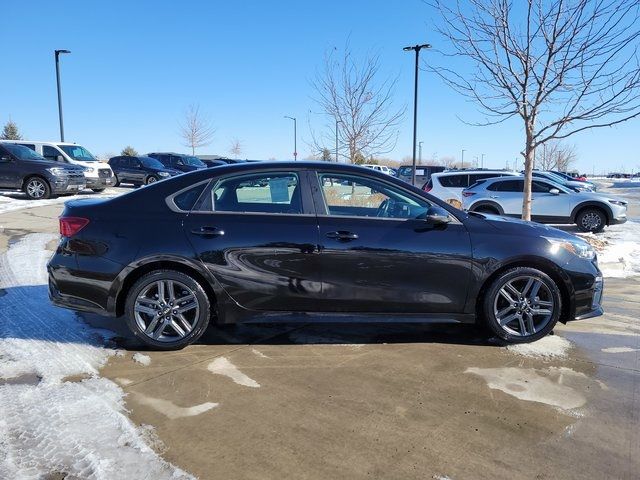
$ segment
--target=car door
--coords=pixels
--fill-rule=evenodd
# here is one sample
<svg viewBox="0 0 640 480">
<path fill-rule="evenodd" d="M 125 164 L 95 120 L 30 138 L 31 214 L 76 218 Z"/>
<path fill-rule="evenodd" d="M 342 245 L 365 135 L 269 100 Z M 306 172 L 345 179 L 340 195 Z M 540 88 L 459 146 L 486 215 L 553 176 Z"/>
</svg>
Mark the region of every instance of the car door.
<svg viewBox="0 0 640 480">
<path fill-rule="evenodd" d="M 17 161 L 9 151 L 0 145 L 0 188 L 17 188 L 20 176 Z"/>
<path fill-rule="evenodd" d="M 524 184 L 523 180 L 503 180 L 492 183 L 487 189 L 489 193 L 489 197 L 494 201 L 500 205 L 505 215 L 516 216 L 520 217 L 522 212 L 523 192 Z"/>
<path fill-rule="evenodd" d="M 129 157 L 130 167 L 130 174 L 132 179 L 135 183 L 139 183 L 141 184 L 145 182 L 146 174 L 139 159 L 135 157 Z"/>
<path fill-rule="evenodd" d="M 254 310 L 314 311 L 321 296 L 321 285 L 318 249 L 318 233 L 315 213 L 305 182 L 303 172 L 287 170 L 236 174 L 212 181 L 197 205 L 184 221 L 185 232 L 197 255 L 228 295 L 242 307 Z"/>
<path fill-rule="evenodd" d="M 558 186 L 546 181 L 537 179 L 532 181 L 532 206 L 531 211 L 533 219 L 551 221 L 556 218 L 560 221 L 570 218 L 572 208 L 572 204 L 567 198 L 567 194 L 562 188 L 558 188 Z"/>
<path fill-rule="evenodd" d="M 431 205 L 427 200 L 390 182 L 362 174 L 348 174 L 319 171 L 315 177 L 314 198 L 317 210 L 321 251 L 323 306 L 327 311 L 345 311 L 391 313 L 462 313 L 471 279 L 471 247 L 469 235 L 464 225 L 452 216 L 452 222 L 443 226 L 434 226 L 421 219 Z"/>
</svg>

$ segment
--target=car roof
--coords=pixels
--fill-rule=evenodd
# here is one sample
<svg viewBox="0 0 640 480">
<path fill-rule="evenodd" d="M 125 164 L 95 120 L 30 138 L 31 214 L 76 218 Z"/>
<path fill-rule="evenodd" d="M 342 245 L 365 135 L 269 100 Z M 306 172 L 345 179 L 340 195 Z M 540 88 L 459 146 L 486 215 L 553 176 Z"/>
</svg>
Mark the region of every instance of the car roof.
<svg viewBox="0 0 640 480">
<path fill-rule="evenodd" d="M 442 172 L 434 173 L 430 176 L 437 178 L 447 176 L 457 175 L 480 174 L 485 173 L 489 174 L 494 173 L 498 173 L 510 176 L 517 176 L 521 174 L 506 170 L 496 170 L 478 169 L 476 170 L 454 170 Z"/>
<path fill-rule="evenodd" d="M 71 142 L 49 141 L 37 141 L 22 139 L 18 140 L 0 140 L 0 143 L 23 143 L 41 145 L 51 145 L 80 146 L 79 144 Z"/>
</svg>

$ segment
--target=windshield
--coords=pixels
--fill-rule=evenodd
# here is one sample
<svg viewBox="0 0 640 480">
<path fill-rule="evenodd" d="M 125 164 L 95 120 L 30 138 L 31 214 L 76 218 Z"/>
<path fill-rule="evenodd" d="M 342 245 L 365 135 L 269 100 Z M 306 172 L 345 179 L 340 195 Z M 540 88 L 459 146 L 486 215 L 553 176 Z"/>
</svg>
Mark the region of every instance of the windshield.
<svg viewBox="0 0 640 480">
<path fill-rule="evenodd" d="M 165 167 L 162 163 L 157 160 L 153 158 L 147 157 L 140 157 L 140 162 L 141 160 L 142 165 L 148 168 L 163 169 L 165 169 Z"/>
<path fill-rule="evenodd" d="M 79 161 L 88 162 L 98 161 L 90 152 L 83 147 L 78 145 L 58 145 L 58 147 L 64 151 L 71 159 Z"/>
<path fill-rule="evenodd" d="M 29 148 L 21 145 L 13 144 L 3 144 L 4 148 L 10 152 L 13 155 L 20 160 L 41 161 L 48 162 L 48 160 Z"/>
<path fill-rule="evenodd" d="M 183 158 L 182 156 L 183 162 L 187 165 L 201 167 L 206 167 L 206 165 L 198 158 L 194 156 L 184 156 Z"/>
</svg>

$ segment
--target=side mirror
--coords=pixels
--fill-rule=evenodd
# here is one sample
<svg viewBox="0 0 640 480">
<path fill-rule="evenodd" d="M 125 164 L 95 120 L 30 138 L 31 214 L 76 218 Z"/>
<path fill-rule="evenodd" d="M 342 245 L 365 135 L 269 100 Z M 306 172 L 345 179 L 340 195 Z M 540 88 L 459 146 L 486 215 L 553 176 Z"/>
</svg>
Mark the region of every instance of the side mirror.
<svg viewBox="0 0 640 480">
<path fill-rule="evenodd" d="M 59 155 L 56 156 L 56 161 L 60 162 L 64 162 L 66 161 L 64 157 L 65 156 Z"/>
<path fill-rule="evenodd" d="M 560 192 L 557 188 L 553 188 L 549 190 L 549 194 L 554 195 L 559 195 L 560 193 Z"/>
<path fill-rule="evenodd" d="M 450 216 L 448 211 L 443 208 L 437 206 L 433 206 L 428 208 L 425 214 L 424 218 L 429 224 L 436 225 L 441 225 L 448 224 L 451 220 Z"/>
</svg>

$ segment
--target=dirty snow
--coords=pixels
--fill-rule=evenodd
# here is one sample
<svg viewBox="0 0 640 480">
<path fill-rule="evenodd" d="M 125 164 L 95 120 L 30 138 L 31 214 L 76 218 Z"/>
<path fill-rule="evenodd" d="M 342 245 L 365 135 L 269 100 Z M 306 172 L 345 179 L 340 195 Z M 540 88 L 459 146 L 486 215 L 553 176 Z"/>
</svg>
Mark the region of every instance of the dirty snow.
<svg viewBox="0 0 640 480">
<path fill-rule="evenodd" d="M 535 342 L 509 345 L 506 348 L 509 352 L 528 357 L 541 358 L 566 358 L 572 344 L 569 340 L 557 335 L 548 335 Z"/>
<path fill-rule="evenodd" d="M 259 388 L 260 384 L 243 373 L 225 357 L 219 357 L 208 365 L 208 370 L 215 374 L 226 376 L 231 379 L 237 384 L 253 388 Z"/>
<path fill-rule="evenodd" d="M 151 358 L 147 355 L 143 354 L 139 352 L 135 352 L 132 357 L 133 361 L 140 364 L 144 366 L 149 366 L 151 363 Z"/>
<path fill-rule="evenodd" d="M 135 397 L 138 402 L 144 405 L 148 406 L 167 417 L 170 419 L 175 419 L 199 415 L 212 409 L 218 406 L 219 403 L 207 402 L 190 407 L 181 407 L 168 400 L 148 396 L 136 392 Z"/>
<path fill-rule="evenodd" d="M 117 195 L 122 192 L 112 189 L 108 189 L 99 194 L 95 193 L 90 193 L 59 197 L 45 200 L 29 200 L 25 195 L 18 193 L 8 193 L 0 194 L 0 214 L 19 210 L 50 205 L 62 204 L 67 201 L 83 198 L 109 198 Z"/>
<path fill-rule="evenodd" d="M 0 311 L 0 379 L 7 380 L 0 385 L 0 478 L 25 479 L 46 478 L 50 476 L 91 479 L 135 478 L 146 479 L 172 479 L 192 477 L 163 460 L 148 444 L 149 430 L 138 428 L 125 416 L 124 393 L 117 384 L 99 376 L 99 369 L 115 351 L 103 347 L 109 333 L 88 327 L 71 312 L 51 306 L 47 293 L 45 264 L 50 254 L 44 249 L 53 236 L 46 234 L 29 234 L 10 246 L 8 251 L 0 256 L 0 288 L 4 289 Z M 63 381 L 68 377 L 90 376 L 82 381 Z M 22 377 L 30 378 L 29 382 L 10 382 Z"/>
<path fill-rule="evenodd" d="M 604 348 L 600 350 L 604 353 L 614 353 L 612 354 L 621 353 L 630 353 L 640 351 L 639 349 L 632 348 L 628 347 L 611 347 L 607 348 Z"/>
</svg>

